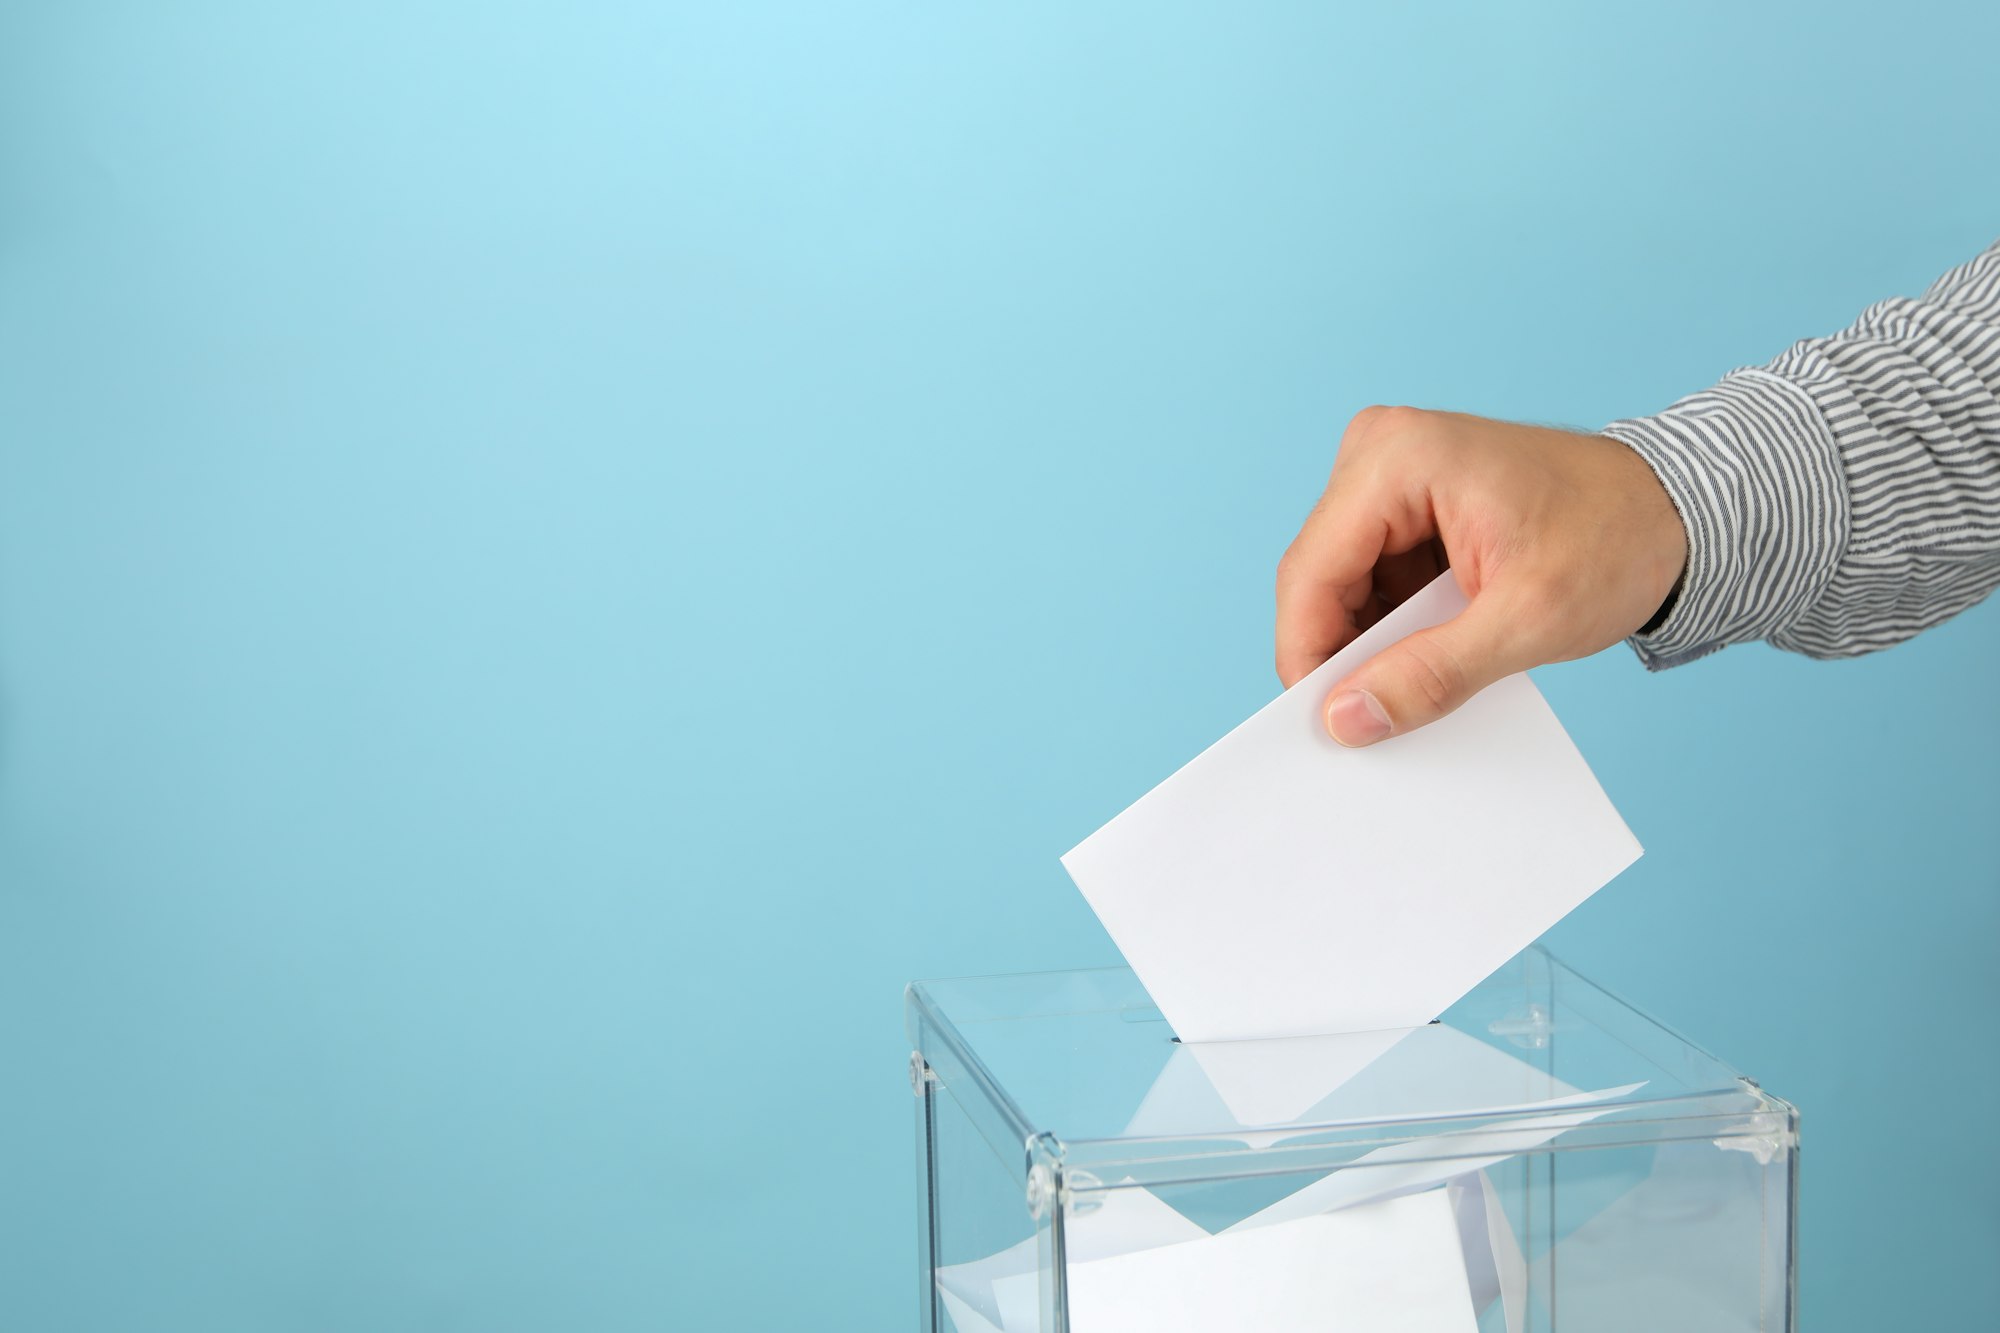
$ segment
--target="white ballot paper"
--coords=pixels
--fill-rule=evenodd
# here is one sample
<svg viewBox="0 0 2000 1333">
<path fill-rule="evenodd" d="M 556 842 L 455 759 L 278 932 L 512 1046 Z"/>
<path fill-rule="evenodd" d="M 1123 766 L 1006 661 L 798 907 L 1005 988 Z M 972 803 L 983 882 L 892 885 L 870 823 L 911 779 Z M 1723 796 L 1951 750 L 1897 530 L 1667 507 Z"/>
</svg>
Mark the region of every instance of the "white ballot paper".
<svg viewBox="0 0 2000 1333">
<path fill-rule="evenodd" d="M 1236 1233 L 1210 1237 L 1148 1193 L 1139 1190 L 1119 1214 L 1076 1227 L 1078 1236 L 1104 1232 L 1104 1252 L 1071 1259 L 1067 1272 L 1069 1325 L 1078 1333 L 1211 1333 L 1226 1329 L 1256 1329 L 1263 1333 L 1299 1333 L 1354 1329 L 1378 1333 L 1479 1333 L 1473 1285 L 1464 1254 L 1457 1200 L 1450 1191 L 1434 1190 Z M 985 1261 L 940 1270 L 938 1291 L 959 1333 L 1032 1333 L 1037 1327 L 1038 1276 L 1031 1241 Z M 1133 1244 L 1127 1229 L 1152 1237 L 1179 1228 L 1192 1235 L 1166 1244 Z"/>
<path fill-rule="evenodd" d="M 1492 1115 L 1565 1104 L 1585 1094 L 1551 1073 L 1446 1024 L 1433 1024 L 1407 1029 L 1306 1038 L 1176 1044 L 1123 1131 L 1127 1137 L 1220 1136 L 1255 1143 L 1304 1132 L 1300 1127 L 1352 1119 L 1419 1119 Z"/>
<path fill-rule="evenodd" d="M 1547 704 L 1525 674 L 1502 680 L 1433 725 L 1368 749 L 1345 750 L 1325 733 L 1321 710 L 1329 687 L 1379 650 L 1412 632 L 1450 619 L 1466 602 L 1448 572 L 1066 854 L 1065 866 L 1176 1033 L 1190 1042 L 1373 1031 L 1426 1024 L 1636 859 L 1641 850 Z"/>
</svg>

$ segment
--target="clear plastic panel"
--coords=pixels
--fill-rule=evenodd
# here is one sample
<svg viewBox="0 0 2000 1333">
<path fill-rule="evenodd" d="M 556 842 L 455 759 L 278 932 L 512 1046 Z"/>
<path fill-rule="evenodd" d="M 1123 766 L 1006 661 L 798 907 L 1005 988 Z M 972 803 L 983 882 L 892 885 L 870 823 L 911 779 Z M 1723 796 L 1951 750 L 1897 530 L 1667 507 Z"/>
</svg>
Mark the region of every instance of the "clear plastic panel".
<svg viewBox="0 0 2000 1333">
<path fill-rule="evenodd" d="M 1344 1333 L 1648 1333 L 1652 1330 L 1790 1330 L 1794 1260 L 1796 1113 L 1733 1070 L 1539 953 L 1527 954 L 1430 1028 L 1200 1049 L 1176 1044 L 1123 969 L 913 986 L 909 1026 L 924 1063 L 918 1170 L 925 1179 L 919 1283 L 930 1327 L 961 1333 L 1161 1333 L 1228 1328 L 1340 1330 Z"/>
</svg>

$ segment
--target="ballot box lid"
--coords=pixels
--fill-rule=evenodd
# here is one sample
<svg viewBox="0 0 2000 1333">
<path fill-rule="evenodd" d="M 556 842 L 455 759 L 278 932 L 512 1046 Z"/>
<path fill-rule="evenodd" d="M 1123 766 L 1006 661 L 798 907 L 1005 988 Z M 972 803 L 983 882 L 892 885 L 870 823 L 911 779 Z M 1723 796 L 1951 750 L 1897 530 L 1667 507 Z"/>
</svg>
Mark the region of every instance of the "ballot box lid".
<svg viewBox="0 0 2000 1333">
<path fill-rule="evenodd" d="M 1180 1043 L 1129 967 L 918 981 L 905 992 L 913 1088 L 948 1093 L 998 1153 L 1060 1160 L 1073 1170 L 1147 1183 L 1365 1162 L 1477 1161 L 1483 1156 L 1703 1139 L 1767 1157 L 1795 1144 L 1797 1113 L 1738 1071 L 1535 947 L 1521 953 L 1429 1025 L 1409 1029 L 1214 1043 Z"/>
</svg>

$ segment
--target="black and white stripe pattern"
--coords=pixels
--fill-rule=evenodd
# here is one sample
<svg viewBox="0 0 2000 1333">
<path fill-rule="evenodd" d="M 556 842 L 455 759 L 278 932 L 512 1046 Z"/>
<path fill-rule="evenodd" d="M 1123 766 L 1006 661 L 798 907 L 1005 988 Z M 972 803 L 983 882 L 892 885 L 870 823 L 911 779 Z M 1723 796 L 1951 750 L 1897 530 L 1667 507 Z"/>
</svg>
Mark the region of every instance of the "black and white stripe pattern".
<svg viewBox="0 0 2000 1333">
<path fill-rule="evenodd" d="M 1656 470 L 1687 525 L 1690 561 L 1674 607 L 1655 631 L 1630 640 L 1646 665 L 1659 670 L 1733 644 L 1759 639 L 1815 657 L 1850 656 L 1894 645 L 1978 602 L 2000 584 L 2000 243 L 1977 258 L 1945 276 L 1919 300 L 1893 299 L 1870 307 L 1853 326 L 1831 337 L 1802 341 L 1763 369 L 1741 369 L 1655 417 L 1615 422 L 1603 432 L 1634 447 Z"/>
</svg>

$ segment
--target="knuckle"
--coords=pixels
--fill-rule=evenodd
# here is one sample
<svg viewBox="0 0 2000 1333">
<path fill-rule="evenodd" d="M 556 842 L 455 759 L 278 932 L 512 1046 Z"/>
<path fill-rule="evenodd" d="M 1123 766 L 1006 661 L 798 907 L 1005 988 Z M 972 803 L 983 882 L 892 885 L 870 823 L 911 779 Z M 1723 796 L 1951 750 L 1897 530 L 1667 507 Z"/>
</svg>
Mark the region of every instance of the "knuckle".
<svg viewBox="0 0 2000 1333">
<path fill-rule="evenodd" d="M 1427 415 L 1423 410 L 1407 406 L 1378 404 L 1366 407 L 1357 412 L 1350 422 L 1347 433 L 1348 437 L 1369 440 L 1387 439 L 1401 435 L 1419 426 Z"/>
<path fill-rule="evenodd" d="M 1276 583 L 1281 588 L 1309 575 L 1314 558 L 1311 534 L 1316 523 L 1320 521 L 1327 508 L 1327 495 L 1322 495 L 1308 515 L 1300 531 L 1281 554 L 1275 566 Z"/>
<path fill-rule="evenodd" d="M 1405 643 L 1403 652 L 1406 678 L 1419 696 L 1437 713 L 1448 712 L 1461 699 L 1467 677 L 1463 664 L 1434 638 Z"/>
<path fill-rule="evenodd" d="M 1354 459 L 1365 473 L 1400 470 L 1413 465 L 1423 466 L 1435 461 L 1438 450 L 1445 444 L 1445 433 L 1435 428 L 1435 413 L 1407 406 L 1372 406 L 1357 413 L 1343 438 L 1336 462 L 1336 476 L 1340 459 Z"/>
<path fill-rule="evenodd" d="M 1341 446 L 1343 452 L 1356 447 L 1367 447 L 1370 443 L 1379 441 L 1386 432 L 1397 408 L 1381 405 L 1372 405 L 1363 408 L 1351 418 L 1343 434 Z"/>
<path fill-rule="evenodd" d="M 1430 414 L 1422 409 L 1403 405 L 1381 407 L 1378 416 L 1379 427 L 1386 435 L 1399 436 L 1413 432 L 1427 423 Z"/>
<path fill-rule="evenodd" d="M 1377 427 L 1385 415 L 1393 411 L 1391 407 L 1377 404 L 1366 406 L 1357 411 L 1351 419 L 1347 428 L 1348 435 L 1359 435 L 1366 434 Z"/>
</svg>

